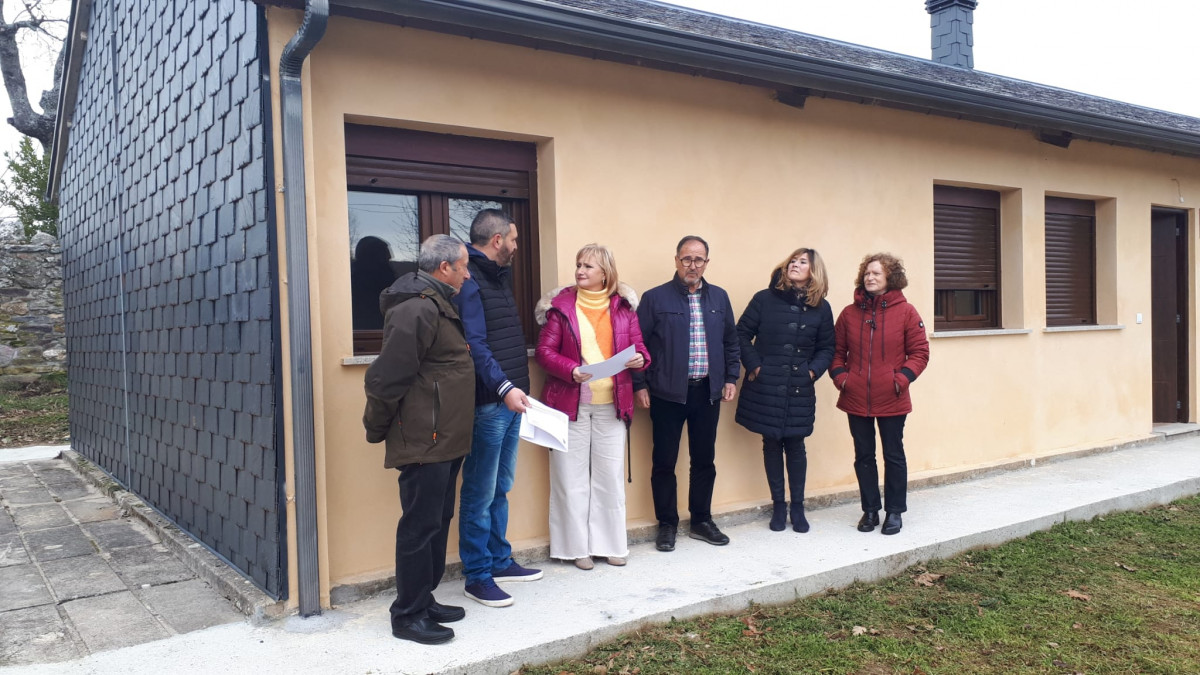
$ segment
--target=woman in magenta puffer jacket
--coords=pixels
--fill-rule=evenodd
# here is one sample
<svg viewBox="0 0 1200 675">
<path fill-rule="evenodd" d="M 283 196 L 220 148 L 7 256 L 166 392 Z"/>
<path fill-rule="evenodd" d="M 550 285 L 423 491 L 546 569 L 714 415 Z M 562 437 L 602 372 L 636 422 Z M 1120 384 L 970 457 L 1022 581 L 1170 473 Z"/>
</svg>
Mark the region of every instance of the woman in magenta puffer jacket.
<svg viewBox="0 0 1200 675">
<path fill-rule="evenodd" d="M 902 526 L 901 513 L 906 512 L 907 467 L 903 444 L 903 429 L 907 414 L 912 410 L 909 388 L 928 364 L 929 348 L 923 322 L 915 308 L 908 303 L 901 290 L 908 285 L 903 263 L 888 253 L 867 255 L 861 262 L 856 279 L 855 301 L 842 311 L 835 324 L 835 351 L 829 376 L 841 392 L 836 406 L 847 413 L 855 451 L 855 467 L 863 514 L 857 526 L 858 531 L 869 532 L 879 525 L 880 496 L 875 445 L 875 428 L 878 424 L 885 466 L 884 497 L 885 518 L 881 532 L 886 535 L 897 534 Z"/>
<path fill-rule="evenodd" d="M 622 452 L 633 413 L 633 386 L 629 369 L 643 370 L 651 363 L 636 316 L 637 296 L 629 286 L 618 282 L 615 260 L 608 248 L 590 243 L 576 254 L 575 286 L 553 290 L 540 300 L 534 313 L 542 327 L 536 350 L 536 360 L 546 373 L 542 402 L 569 415 L 568 453 L 551 452 L 550 557 L 574 562 L 581 570 L 593 569 L 592 557 L 604 557 L 612 565 L 624 565 L 628 552 L 626 532 Z M 632 345 L 637 352 L 625 365 L 626 369 L 613 377 L 593 380 L 590 374 L 580 372 L 579 366 L 607 360 Z"/>
</svg>

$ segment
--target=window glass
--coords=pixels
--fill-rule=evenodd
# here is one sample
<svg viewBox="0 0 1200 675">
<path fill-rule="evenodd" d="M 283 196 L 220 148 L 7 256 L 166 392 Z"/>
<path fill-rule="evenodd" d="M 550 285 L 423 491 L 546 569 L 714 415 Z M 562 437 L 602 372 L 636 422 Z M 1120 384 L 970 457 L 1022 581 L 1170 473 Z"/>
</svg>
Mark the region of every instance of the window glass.
<svg viewBox="0 0 1200 675">
<path fill-rule="evenodd" d="M 353 323 L 353 330 L 370 330 L 383 328 L 383 316 L 379 307 L 379 296 L 398 276 L 416 269 L 420 239 L 417 196 L 411 195 L 348 191 Z"/>
<path fill-rule="evenodd" d="M 483 209 L 498 209 L 508 211 L 505 204 L 498 201 L 450 197 L 448 201 L 448 210 L 450 225 L 450 234 L 466 243 L 470 243 L 470 225 L 476 214 Z"/>
</svg>

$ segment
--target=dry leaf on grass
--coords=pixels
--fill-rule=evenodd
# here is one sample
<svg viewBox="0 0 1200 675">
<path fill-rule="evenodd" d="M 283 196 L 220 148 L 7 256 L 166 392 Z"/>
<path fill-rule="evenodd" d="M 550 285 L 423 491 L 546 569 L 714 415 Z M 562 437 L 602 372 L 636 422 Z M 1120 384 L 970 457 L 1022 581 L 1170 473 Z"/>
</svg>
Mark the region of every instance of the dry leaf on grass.
<svg viewBox="0 0 1200 675">
<path fill-rule="evenodd" d="M 1073 589 L 1062 592 L 1069 597 L 1080 600 L 1085 602 L 1090 601 L 1091 597 L 1089 595 L 1085 594 Z"/>
<path fill-rule="evenodd" d="M 1138 568 L 1132 567 L 1120 562 L 1113 563 L 1118 567 L 1122 569 L 1130 572 L 1134 572 L 1138 571 Z"/>
<path fill-rule="evenodd" d="M 926 572 L 915 576 L 914 581 L 915 585 L 920 586 L 931 587 L 938 581 L 944 578 L 945 575 Z"/>
<path fill-rule="evenodd" d="M 867 633 L 867 628 L 860 626 L 854 626 L 852 630 L 852 635 L 859 636 L 863 635 Z"/>
</svg>

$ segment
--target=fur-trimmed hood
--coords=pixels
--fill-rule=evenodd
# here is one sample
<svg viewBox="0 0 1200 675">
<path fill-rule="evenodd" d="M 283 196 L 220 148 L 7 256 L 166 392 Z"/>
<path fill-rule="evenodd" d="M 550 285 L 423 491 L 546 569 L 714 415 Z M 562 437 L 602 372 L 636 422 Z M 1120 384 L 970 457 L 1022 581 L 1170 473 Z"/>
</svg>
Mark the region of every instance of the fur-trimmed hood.
<svg viewBox="0 0 1200 675">
<path fill-rule="evenodd" d="M 535 318 L 538 325 L 545 325 L 547 313 L 550 308 L 555 297 L 567 290 L 576 287 L 572 286 L 562 286 L 555 288 L 543 295 L 535 307 Z M 623 282 L 618 282 L 617 294 L 629 303 L 632 310 L 636 311 L 639 303 L 639 296 L 632 287 Z"/>
</svg>

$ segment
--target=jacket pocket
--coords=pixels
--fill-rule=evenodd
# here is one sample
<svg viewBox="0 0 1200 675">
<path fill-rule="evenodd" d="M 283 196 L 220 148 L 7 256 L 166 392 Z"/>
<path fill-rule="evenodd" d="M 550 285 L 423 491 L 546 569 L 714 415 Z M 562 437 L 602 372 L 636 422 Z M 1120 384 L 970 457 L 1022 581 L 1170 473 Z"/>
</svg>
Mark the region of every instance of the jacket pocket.
<svg viewBox="0 0 1200 675">
<path fill-rule="evenodd" d="M 434 387 L 432 418 L 432 445 L 436 445 L 438 441 L 438 431 L 439 427 L 441 403 L 440 392 L 440 383 L 436 379 L 433 383 Z"/>
</svg>

